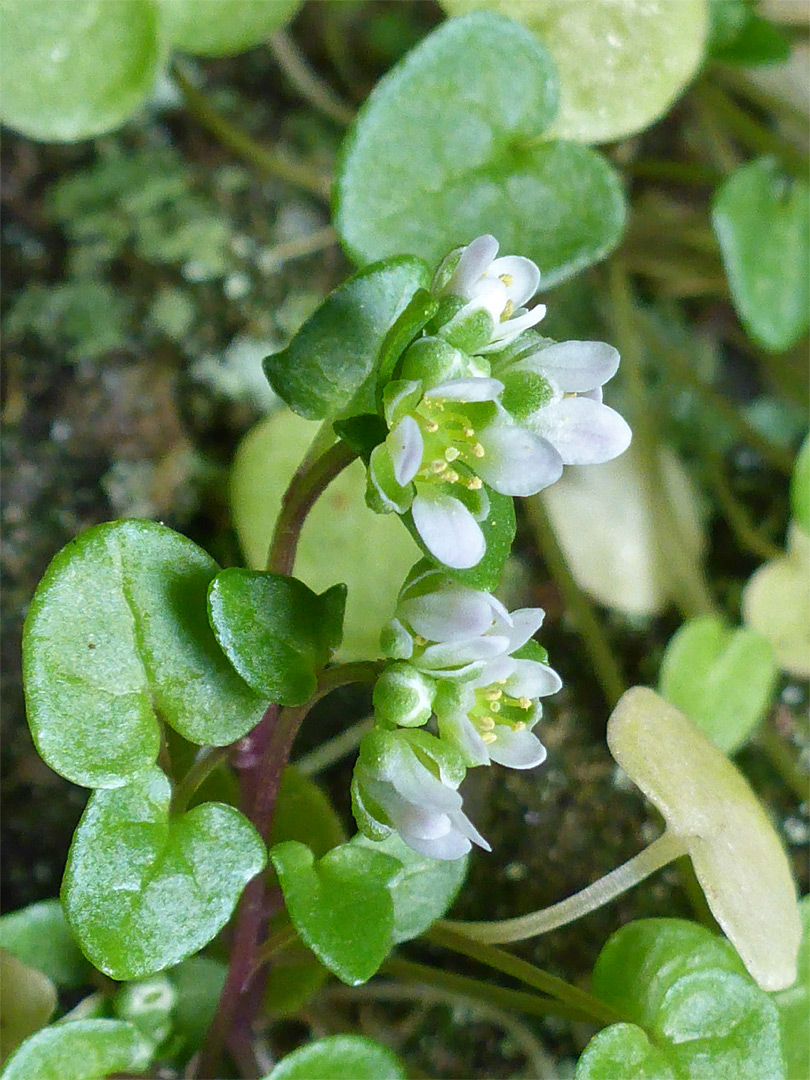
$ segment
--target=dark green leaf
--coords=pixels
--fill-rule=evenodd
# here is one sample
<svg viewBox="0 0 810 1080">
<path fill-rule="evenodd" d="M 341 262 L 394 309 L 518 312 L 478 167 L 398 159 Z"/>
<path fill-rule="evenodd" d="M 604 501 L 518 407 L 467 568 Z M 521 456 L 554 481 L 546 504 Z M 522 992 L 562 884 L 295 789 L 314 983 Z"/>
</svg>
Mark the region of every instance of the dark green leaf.
<svg viewBox="0 0 810 1080">
<path fill-rule="evenodd" d="M 228 971 L 224 963 L 207 957 L 196 956 L 188 959 L 169 972 L 169 976 L 174 984 L 177 996 L 173 1014 L 173 1034 L 178 1040 L 177 1057 L 187 1062 L 192 1053 L 199 1049 L 215 1013 Z"/>
<path fill-rule="evenodd" d="M 367 465 L 371 454 L 375 447 L 385 440 L 388 434 L 388 428 L 384 420 L 377 414 L 363 414 L 334 423 L 335 432 Z"/>
<path fill-rule="evenodd" d="M 685 622 L 669 642 L 661 665 L 660 690 L 663 697 L 690 717 L 721 750 L 731 754 L 745 743 L 765 716 L 771 703 L 778 676 L 778 671 L 772 648 L 768 641 L 754 631 L 742 627 L 732 628 L 722 618 L 709 615 L 692 618 Z"/>
<path fill-rule="evenodd" d="M 89 138 L 117 127 L 145 101 L 153 87 L 163 55 L 158 38 L 158 12 L 152 0 L 73 0 L 69 3 L 46 0 L 2 0 L 3 35 L 0 45 L 0 97 L 2 101 L 2 121 L 27 136 L 44 141 L 68 142 Z"/>
<path fill-rule="evenodd" d="M 57 1006 L 57 994 L 55 986 L 41 971 L 20 961 L 17 957 L 3 948 L 0 952 L 0 1066 L 23 1041 L 48 1023 Z"/>
<path fill-rule="evenodd" d="M 801 527 L 805 533 L 810 533 L 810 436 L 806 436 L 795 462 L 790 489 L 791 513 L 793 518 Z"/>
<path fill-rule="evenodd" d="M 163 30 L 168 40 L 174 48 L 197 55 L 221 57 L 233 55 L 260 44 L 292 18 L 302 0 L 160 0 Z"/>
<path fill-rule="evenodd" d="M 363 107 L 344 146 L 336 183 L 336 225 L 348 254 L 361 265 L 405 250 L 435 263 L 451 249 L 489 231 L 497 237 L 503 250 L 529 256 L 541 267 L 544 287 L 550 287 L 605 256 L 619 242 L 626 210 L 618 176 L 603 158 L 580 144 L 539 141 L 557 111 L 557 78 L 550 56 L 532 33 L 508 19 L 485 12 L 447 21 L 431 34 L 379 83 Z"/>
<path fill-rule="evenodd" d="M 788 178 L 773 158 L 761 158 L 737 169 L 718 190 L 713 203 L 712 220 L 720 245 L 734 305 L 746 330 L 752 339 L 771 351 L 783 351 L 795 344 L 807 330 L 810 319 L 807 297 L 810 290 L 810 186 L 806 181 Z"/>
<path fill-rule="evenodd" d="M 748 16 L 734 38 L 724 46 L 716 48 L 713 52 L 714 58 L 725 63 L 746 66 L 784 62 L 791 55 L 791 40 L 783 30 L 770 21 L 749 11 Z"/>
<path fill-rule="evenodd" d="M 212 745 L 227 745 L 254 727 L 263 713 L 264 702 L 235 674 L 217 644 L 206 619 L 206 591 L 219 567 L 208 555 L 188 539 L 155 522 L 132 520 L 101 524 L 80 535 L 54 558 L 39 586 L 29 609 L 23 644 L 24 681 L 29 722 L 39 753 L 50 766 L 73 782 L 91 787 L 116 787 L 148 768 L 156 759 L 160 740 L 159 719 L 165 720 L 189 741 Z"/>
<path fill-rule="evenodd" d="M 367 1038 L 355 1035 L 336 1035 L 317 1040 L 304 1046 L 283 1058 L 263 1080 L 404 1080 L 406 1074 L 396 1057 L 386 1048 Z"/>
<path fill-rule="evenodd" d="M 91 967 L 81 952 L 68 926 L 58 898 L 33 904 L 23 909 L 6 914 L 0 918 L 0 945 L 22 961 L 42 972 L 59 987 L 74 988 L 88 984 Z"/>
<path fill-rule="evenodd" d="M 208 595 L 209 618 L 218 642 L 238 673 L 249 685 L 272 701 L 284 705 L 302 705 L 311 698 L 316 688 L 318 674 L 341 641 L 346 595 L 346 585 L 335 585 L 319 596 L 296 578 L 264 572 L 232 568 L 220 572 L 211 583 Z"/>
<path fill-rule="evenodd" d="M 798 961 L 798 979 L 794 986 L 770 995 L 777 1007 L 782 1035 L 782 1046 L 786 1062 L 786 1073 L 789 1080 L 793 1080 L 810 1075 L 810 896 L 805 896 L 800 903 L 803 926 L 803 939 Z"/>
<path fill-rule="evenodd" d="M 92 1019 L 54 1025 L 39 1031 L 24 1043 L 9 1060 L 3 1073 L 3 1080 L 103 1080 L 113 1074 L 144 1072 L 152 1059 L 153 1045 L 145 1040 L 132 1024 L 118 1020 Z"/>
<path fill-rule="evenodd" d="M 184 959 L 210 941 L 227 922 L 246 883 L 265 866 L 265 847 L 252 825 L 235 808 L 213 803 L 198 806 L 174 821 L 169 816 L 171 788 L 161 771 L 154 768 L 122 789 L 94 792 L 80 822 L 69 853 L 62 893 L 66 915 L 89 960 L 115 979 L 131 979 L 155 973 Z"/>
<path fill-rule="evenodd" d="M 372 841 L 360 833 L 352 839 L 351 844 L 391 856 L 400 863 L 400 870 L 389 883 L 394 909 L 393 943 L 399 943 L 418 937 L 447 912 L 465 879 L 468 866 L 468 856 L 452 861 L 434 859 L 416 852 L 402 841 L 395 832 L 382 841 Z"/>
<path fill-rule="evenodd" d="M 348 844 L 335 848 L 317 862 L 306 845 L 291 841 L 272 847 L 270 859 L 279 877 L 289 915 L 299 934 L 320 960 L 344 982 L 350 985 L 358 985 L 368 980 L 378 969 L 390 950 L 394 921 L 392 900 L 388 885 L 401 869 L 399 862 L 389 856 Z"/>
<path fill-rule="evenodd" d="M 375 386 L 378 357 L 386 335 L 417 290 L 429 285 L 428 267 L 419 259 L 403 256 L 368 266 L 338 287 L 307 321 L 287 348 L 266 358 L 264 362 L 265 373 L 273 389 L 299 414 L 309 419 L 353 415 L 376 411 Z"/>
<path fill-rule="evenodd" d="M 340 819 L 326 796 L 319 786 L 292 766 L 284 770 L 274 814 L 270 840 L 271 846 L 286 841 L 297 841 L 307 844 L 318 858 L 329 851 L 347 839 Z"/>
</svg>

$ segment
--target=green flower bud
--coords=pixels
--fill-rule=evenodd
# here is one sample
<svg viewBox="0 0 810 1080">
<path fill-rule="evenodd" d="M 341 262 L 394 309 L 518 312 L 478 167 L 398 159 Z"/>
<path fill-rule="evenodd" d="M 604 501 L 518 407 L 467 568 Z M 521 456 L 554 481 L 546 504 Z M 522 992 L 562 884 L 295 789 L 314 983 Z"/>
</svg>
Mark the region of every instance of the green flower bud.
<svg viewBox="0 0 810 1080">
<path fill-rule="evenodd" d="M 496 325 L 491 313 L 485 307 L 479 307 L 465 312 L 460 312 L 442 326 L 438 332 L 447 342 L 466 353 L 474 353 L 490 344 Z"/>
<path fill-rule="evenodd" d="M 412 667 L 406 663 L 394 663 L 385 670 L 375 684 L 373 695 L 373 707 L 377 723 L 387 727 L 418 727 L 426 723 L 432 714 L 432 704 L 435 691 L 435 681 Z"/>
<path fill-rule="evenodd" d="M 177 992 L 170 979 L 164 975 L 160 975 L 127 984 L 117 993 L 114 1004 L 114 1011 L 118 1017 L 131 1022 L 148 1038 L 156 1043 L 162 1042 L 170 1035 L 172 1026 L 171 1014 L 176 1002 Z"/>
<path fill-rule="evenodd" d="M 462 353 L 440 337 L 424 337 L 413 343 L 406 351 L 403 357 L 400 377 L 405 380 L 423 380 L 426 386 L 434 386 L 442 382 L 467 376 L 467 359 Z"/>
</svg>

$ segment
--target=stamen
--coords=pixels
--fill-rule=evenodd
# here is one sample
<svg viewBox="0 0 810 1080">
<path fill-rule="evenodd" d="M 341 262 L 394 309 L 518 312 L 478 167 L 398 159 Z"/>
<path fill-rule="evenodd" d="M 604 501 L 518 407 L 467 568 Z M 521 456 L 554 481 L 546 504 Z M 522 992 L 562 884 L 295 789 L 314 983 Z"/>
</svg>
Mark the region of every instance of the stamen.
<svg viewBox="0 0 810 1080">
<path fill-rule="evenodd" d="M 458 482 L 460 478 L 458 473 L 451 469 L 447 469 L 447 471 L 443 473 L 442 479 L 450 483 L 454 483 Z"/>
<path fill-rule="evenodd" d="M 503 690 L 499 688 L 492 688 L 483 692 L 483 697 L 489 701 L 497 701 L 503 696 Z"/>
<path fill-rule="evenodd" d="M 413 635 L 414 644 L 420 647 L 424 647 L 427 643 L 427 639 L 418 634 Z"/>
<path fill-rule="evenodd" d="M 468 489 L 472 491 L 476 491 L 481 489 L 483 485 L 482 480 L 477 476 L 471 478 L 467 480 L 465 485 Z"/>
<path fill-rule="evenodd" d="M 428 419 L 424 422 L 426 430 L 430 433 L 435 433 L 440 428 L 437 422 L 431 419 Z"/>
<path fill-rule="evenodd" d="M 493 713 L 499 713 L 501 709 L 501 704 L 497 701 L 491 701 L 490 704 L 490 708 Z"/>
<path fill-rule="evenodd" d="M 526 730 L 526 725 L 523 721 L 519 721 L 512 724 L 512 728 L 514 732 Z"/>
<path fill-rule="evenodd" d="M 472 452 L 474 456 L 480 459 L 485 456 L 485 450 L 483 446 L 478 441 L 472 448 Z"/>
<path fill-rule="evenodd" d="M 497 741 L 497 735 L 493 732 L 486 732 L 481 737 L 483 742 L 488 745 L 493 743 Z"/>
<path fill-rule="evenodd" d="M 446 449 L 444 455 L 447 462 L 452 462 L 459 458 L 461 452 L 457 447 L 451 446 Z"/>
<path fill-rule="evenodd" d="M 506 273 L 499 275 L 499 280 L 501 280 L 507 288 L 511 287 L 514 282 L 514 278 L 511 274 Z"/>
<path fill-rule="evenodd" d="M 514 311 L 514 304 L 512 300 L 508 300 L 504 309 L 500 317 L 501 322 L 507 321 L 512 315 Z"/>
<path fill-rule="evenodd" d="M 472 439 L 475 435 L 475 430 L 471 427 L 467 426 L 463 428 L 463 434 L 465 438 Z"/>
<path fill-rule="evenodd" d="M 518 699 L 518 704 L 520 708 L 524 710 L 528 710 L 531 706 L 531 699 L 525 696 L 523 696 Z"/>
<path fill-rule="evenodd" d="M 495 724 L 495 720 L 489 716 L 484 716 L 478 721 L 478 725 L 481 731 L 492 731 L 496 725 Z"/>
<path fill-rule="evenodd" d="M 430 464 L 430 468 L 433 473 L 438 474 L 444 472 L 447 468 L 447 461 L 440 459 L 435 459 Z"/>
</svg>

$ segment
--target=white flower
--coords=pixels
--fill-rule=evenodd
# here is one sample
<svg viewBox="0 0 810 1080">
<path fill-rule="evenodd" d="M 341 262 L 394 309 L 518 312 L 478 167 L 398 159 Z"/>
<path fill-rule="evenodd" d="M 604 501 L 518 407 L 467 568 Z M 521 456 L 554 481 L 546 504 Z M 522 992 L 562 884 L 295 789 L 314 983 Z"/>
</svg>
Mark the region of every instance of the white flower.
<svg viewBox="0 0 810 1080">
<path fill-rule="evenodd" d="M 538 304 L 530 311 L 523 306 L 537 291 L 540 281 L 540 271 L 531 260 L 518 256 L 496 258 L 499 246 L 496 238 L 488 234 L 479 237 L 464 248 L 451 252 L 440 265 L 434 280 L 433 292 L 440 297 L 454 296 L 467 301 L 440 330 L 451 341 L 482 314 L 487 316 L 487 338 L 472 350 L 478 353 L 486 353 L 502 348 L 524 331 L 537 324 L 545 315 L 546 307 Z"/>
</svg>

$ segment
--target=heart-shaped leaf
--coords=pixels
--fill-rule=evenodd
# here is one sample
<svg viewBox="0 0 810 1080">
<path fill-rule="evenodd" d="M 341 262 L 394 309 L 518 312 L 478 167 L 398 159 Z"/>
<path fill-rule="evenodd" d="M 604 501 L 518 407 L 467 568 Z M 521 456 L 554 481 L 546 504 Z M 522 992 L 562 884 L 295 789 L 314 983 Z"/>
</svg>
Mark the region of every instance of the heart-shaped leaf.
<svg viewBox="0 0 810 1080">
<path fill-rule="evenodd" d="M 778 664 L 783 671 L 801 678 L 810 677 L 810 536 L 794 521 L 788 535 L 788 549 L 786 555 L 766 562 L 751 577 L 743 590 L 742 601 L 743 618 L 747 626 L 760 634 L 770 642 Z"/>
<path fill-rule="evenodd" d="M 96 136 L 117 127 L 144 102 L 152 90 L 163 55 L 159 40 L 159 13 L 152 0 L 73 0 L 69 3 L 55 3 L 50 0 L 2 0 L 3 35 L 0 44 L 0 93 L 3 123 L 32 138 L 46 141 L 69 142 Z"/>
<path fill-rule="evenodd" d="M 376 364 L 386 335 L 418 289 L 427 287 L 430 279 L 427 265 L 419 259 L 403 255 L 366 267 L 334 290 L 297 333 L 288 347 L 264 359 L 264 371 L 272 387 L 291 408 L 309 420 L 376 412 Z"/>
<path fill-rule="evenodd" d="M 24 963 L 5 949 L 0 949 L 0 1066 L 23 1041 L 48 1023 L 57 1006 L 57 994 L 55 986 L 41 971 Z"/>
<path fill-rule="evenodd" d="M 176 963 L 195 952 L 212 939 L 227 922 L 246 883 L 262 869 L 266 861 L 264 845 L 250 822 L 233 807 L 212 803 L 197 806 L 176 820 L 169 815 L 171 788 L 165 776 L 156 767 L 121 789 L 94 792 L 79 823 L 69 854 L 61 893 L 66 915 L 88 958 L 101 970 L 120 981 L 152 974 Z"/>
<path fill-rule="evenodd" d="M 614 759 L 659 810 L 667 824 L 667 831 L 681 839 L 692 860 L 696 874 L 714 916 L 735 947 L 749 972 L 764 990 L 780 990 L 795 982 L 801 926 L 789 861 L 774 828 L 746 780 L 704 734 L 680 712 L 647 687 L 634 687 L 623 695 L 608 721 L 607 740 Z"/>
<path fill-rule="evenodd" d="M 406 1073 L 396 1057 L 385 1047 L 365 1037 L 354 1035 L 336 1035 L 317 1040 L 302 1047 L 282 1059 L 263 1080 L 364 1080 L 404 1080 Z"/>
<path fill-rule="evenodd" d="M 349 985 L 358 985 L 366 981 L 376 972 L 391 948 L 394 920 L 392 900 L 388 885 L 401 869 L 399 862 L 390 856 L 347 843 L 334 849 L 318 861 L 304 844 L 290 841 L 272 847 L 270 859 L 278 875 L 289 915 L 299 934 L 323 964 Z"/>
<path fill-rule="evenodd" d="M 212 582 L 208 594 L 209 619 L 218 642 L 240 676 L 254 689 L 270 700 L 286 706 L 300 705 L 310 700 L 316 689 L 318 675 L 340 642 L 346 598 L 346 585 L 335 585 L 319 596 L 295 578 L 270 573 L 231 568 L 219 573 Z"/>
<path fill-rule="evenodd" d="M 56 899 L 36 903 L 25 908 L 0 917 L 0 945 L 26 964 L 36 968 L 44 974 L 59 987 L 74 988 L 86 985 L 89 981 L 91 969 L 68 926 L 60 902 Z"/>
<path fill-rule="evenodd" d="M 303 527 L 296 559 L 296 575 L 318 592 L 338 581 L 347 582 L 348 591 L 343 643 L 337 657 L 343 660 L 365 659 L 378 654 L 381 627 L 392 617 L 403 580 L 419 556 L 419 550 L 396 516 L 376 514 L 365 505 L 365 469 L 361 462 L 354 462 L 332 482 L 315 505 Z M 263 567 L 283 493 L 314 435 L 317 427 L 284 408 L 268 416 L 249 433 L 239 449 L 232 473 L 231 494 L 234 519 L 248 566 Z"/>
<path fill-rule="evenodd" d="M 163 30 L 168 40 L 174 48 L 197 55 L 221 57 L 233 55 L 265 42 L 269 35 L 289 21 L 302 0 L 160 0 Z"/>
<path fill-rule="evenodd" d="M 709 615 L 694 618 L 685 623 L 669 642 L 661 665 L 660 688 L 662 696 L 685 713 L 724 752 L 731 753 L 744 744 L 764 717 L 771 702 L 778 674 L 772 648 L 767 640 L 752 630 L 730 627 L 722 618 Z"/>
<path fill-rule="evenodd" d="M 317 857 L 323 856 L 331 849 L 345 842 L 346 838 L 341 821 L 326 795 L 316 783 L 300 772 L 293 766 L 288 766 L 283 773 L 273 819 L 270 841 L 272 845 L 291 840 L 307 843 Z"/>
<path fill-rule="evenodd" d="M 336 225 L 346 250 L 358 265 L 401 252 L 417 254 L 433 265 L 451 249 L 487 232 L 497 236 L 503 250 L 528 256 L 540 266 L 544 287 L 550 287 L 602 258 L 619 243 L 626 206 L 617 175 L 604 159 L 581 144 L 541 141 L 557 110 L 557 77 L 549 53 L 532 33 L 510 20 L 490 13 L 477 13 L 445 22 L 380 81 L 361 110 L 344 145 L 335 187 Z"/>
<path fill-rule="evenodd" d="M 187 739 L 198 744 L 226 745 L 245 734 L 259 721 L 266 703 L 241 680 L 223 655 L 207 622 L 206 591 L 219 566 L 190 540 L 155 522 L 129 520 L 98 525 L 77 537 L 53 559 L 36 592 L 27 616 L 23 646 L 24 681 L 29 723 L 39 753 L 52 768 L 75 783 L 90 787 L 116 787 L 154 764 L 160 743 L 159 718 L 166 721 Z"/>
<path fill-rule="evenodd" d="M 381 841 L 373 841 L 359 833 L 349 843 L 393 857 L 400 863 L 400 870 L 389 883 L 394 908 L 393 943 L 400 943 L 420 936 L 438 919 L 443 917 L 453 902 L 466 876 L 469 856 L 454 860 L 438 860 L 418 853 L 404 843 L 393 831 L 387 838 Z"/>
<path fill-rule="evenodd" d="M 554 136 L 589 143 L 609 142 L 642 131 L 665 113 L 690 82 L 702 60 L 708 21 L 706 0 L 621 0 L 620 4 L 606 0 L 440 0 L 448 13 L 455 15 L 486 8 L 510 17 L 530 28 L 550 52 L 560 77 L 560 108 L 553 126 Z"/>
<path fill-rule="evenodd" d="M 45 1028 L 26 1040 L 10 1058 L 3 1073 L 3 1080 L 103 1080 L 113 1074 L 144 1072 L 152 1059 L 154 1046 L 142 1037 L 135 1026 L 123 1021 L 103 1019 L 73 1021 Z"/>
<path fill-rule="evenodd" d="M 795 344 L 807 330 L 810 320 L 807 298 L 810 287 L 810 186 L 806 181 L 788 178 L 773 158 L 761 158 L 737 169 L 718 190 L 713 204 L 712 220 L 719 242 L 734 305 L 746 330 L 753 340 L 772 351 L 783 351 Z"/>
</svg>

